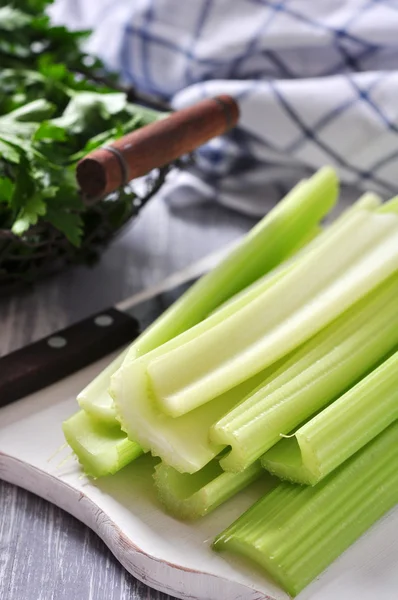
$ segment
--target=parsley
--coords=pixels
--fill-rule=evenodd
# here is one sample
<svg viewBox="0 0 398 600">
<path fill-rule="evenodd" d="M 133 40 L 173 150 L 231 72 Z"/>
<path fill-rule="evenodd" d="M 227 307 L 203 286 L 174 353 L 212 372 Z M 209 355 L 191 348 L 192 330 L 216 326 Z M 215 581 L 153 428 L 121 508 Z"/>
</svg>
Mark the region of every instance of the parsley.
<svg viewBox="0 0 398 600">
<path fill-rule="evenodd" d="M 0 230 L 7 231 L 23 238 L 39 223 L 48 223 L 78 248 L 84 236 L 88 210 L 79 194 L 74 175 L 76 163 L 85 153 L 157 118 L 157 113 L 128 103 L 126 94 L 98 82 L 105 71 L 100 61 L 85 54 L 81 46 L 88 32 L 70 32 L 65 27 L 52 26 L 45 12 L 50 0 L 15 0 L 11 3 L 0 0 Z"/>
</svg>

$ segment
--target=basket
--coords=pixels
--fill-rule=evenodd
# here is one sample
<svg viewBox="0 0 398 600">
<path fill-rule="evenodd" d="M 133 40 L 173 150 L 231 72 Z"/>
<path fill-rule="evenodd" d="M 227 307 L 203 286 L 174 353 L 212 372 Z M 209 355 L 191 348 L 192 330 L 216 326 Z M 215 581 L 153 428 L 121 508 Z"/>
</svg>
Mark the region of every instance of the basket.
<svg viewBox="0 0 398 600">
<path fill-rule="evenodd" d="M 0 229 L 0 297 L 23 289 L 46 276 L 54 274 L 76 264 L 94 265 L 101 253 L 108 245 L 138 213 L 141 209 L 160 188 L 164 181 L 171 165 L 151 172 L 144 185 L 145 189 L 144 193 L 139 193 L 133 184 L 124 187 L 93 204 L 89 205 L 81 215 L 83 219 L 83 234 L 80 246 L 76 247 L 60 232 L 49 223 L 43 222 L 29 229 L 23 237 L 16 236 L 9 229 Z"/>
</svg>

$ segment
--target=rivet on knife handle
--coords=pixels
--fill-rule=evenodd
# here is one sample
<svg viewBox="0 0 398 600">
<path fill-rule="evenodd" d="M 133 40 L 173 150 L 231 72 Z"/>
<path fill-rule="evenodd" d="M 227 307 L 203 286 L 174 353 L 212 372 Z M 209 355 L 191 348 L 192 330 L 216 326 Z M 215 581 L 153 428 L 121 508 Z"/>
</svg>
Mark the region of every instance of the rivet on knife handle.
<svg viewBox="0 0 398 600">
<path fill-rule="evenodd" d="M 89 197 L 100 197 L 114 191 L 126 182 L 146 174 L 154 168 L 160 167 L 192 151 L 211 139 L 224 133 L 235 126 L 239 117 L 239 108 L 234 99 L 226 94 L 206 99 L 190 107 L 177 111 L 169 116 L 126 135 L 109 146 L 94 151 L 79 162 L 76 173 L 79 186 L 84 194 Z"/>
<path fill-rule="evenodd" d="M 80 322 L 0 358 L 0 407 L 41 389 L 73 373 L 110 353 L 136 338 L 139 333 L 139 325 L 137 320 L 130 316 L 113 308 L 109 308 Z"/>
</svg>

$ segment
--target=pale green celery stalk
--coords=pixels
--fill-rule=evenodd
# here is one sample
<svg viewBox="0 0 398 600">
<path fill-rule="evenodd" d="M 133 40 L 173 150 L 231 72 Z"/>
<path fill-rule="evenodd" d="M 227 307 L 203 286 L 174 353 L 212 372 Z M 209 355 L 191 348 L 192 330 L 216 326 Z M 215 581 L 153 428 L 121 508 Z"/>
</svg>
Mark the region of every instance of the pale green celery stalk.
<svg viewBox="0 0 398 600">
<path fill-rule="evenodd" d="M 141 447 L 128 439 L 118 426 L 111 427 L 92 418 L 82 410 L 73 415 L 63 423 L 63 431 L 67 442 L 75 453 L 86 474 L 95 478 L 115 473 L 129 463 L 143 454 Z"/>
<path fill-rule="evenodd" d="M 292 254 L 283 262 L 272 270 L 232 297 L 215 309 L 214 313 L 222 310 L 225 306 L 230 305 L 236 309 L 242 307 L 241 300 L 245 296 L 245 304 L 255 298 L 273 284 L 284 276 L 301 258 L 303 254 L 314 251 L 320 244 L 324 244 L 329 237 L 334 236 L 338 228 L 340 228 L 353 213 L 359 210 L 366 210 L 370 211 L 375 210 L 381 205 L 381 198 L 376 194 L 372 192 L 367 192 L 360 197 L 355 203 L 344 211 L 329 225 L 324 229 L 320 226 L 315 227 L 303 241 L 299 246 L 294 248 Z"/>
<path fill-rule="evenodd" d="M 163 412 L 176 417 L 188 412 L 220 395 L 286 355 L 330 322 L 385 279 L 398 268 L 398 218 L 392 214 L 379 214 L 359 209 L 350 215 L 336 233 L 317 245 L 316 251 L 305 253 L 298 264 L 262 294 L 231 316 L 187 342 L 183 334 L 144 357 L 148 376 L 147 387 Z M 186 333 L 195 334 L 195 327 Z"/>
<path fill-rule="evenodd" d="M 210 428 L 210 439 L 215 443 L 230 447 L 231 451 L 220 460 L 224 470 L 237 472 L 244 469 L 280 441 L 282 435 L 286 435 L 354 384 L 390 352 L 398 343 L 398 313 L 397 309 L 398 287 L 398 274 L 391 277 L 303 345 L 242 402 Z M 285 442 L 280 442 L 275 448 L 282 447 Z"/>
<path fill-rule="evenodd" d="M 303 589 L 380 518 L 398 503 L 398 423 L 397 421 L 317 485 L 312 488 L 288 483 L 282 483 L 254 505 L 215 539 L 214 548 L 218 551 L 227 550 L 251 559 L 267 571 L 289 595 L 295 596 Z"/>
<path fill-rule="evenodd" d="M 378 211 L 381 213 L 387 213 L 391 212 L 398 213 L 398 196 L 397 196 L 382 204 Z"/>
<path fill-rule="evenodd" d="M 294 437 L 282 441 L 263 456 L 262 463 L 266 469 L 282 478 L 305 484 L 314 485 L 326 476 L 398 418 L 398 351 L 387 360 L 327 408 L 295 432 Z"/>
<path fill-rule="evenodd" d="M 147 385 L 145 373 L 142 369 L 134 369 L 140 360 L 136 360 L 131 363 L 125 363 L 112 380 L 112 392 L 118 408 L 122 406 L 123 414 L 122 428 L 127 431 L 128 435 L 139 442 L 146 451 L 151 451 L 153 455 L 158 456 L 168 465 L 182 473 L 196 473 L 220 453 L 222 446 L 212 443 L 209 439 L 209 430 L 212 424 L 239 402 L 250 390 L 254 389 L 267 374 L 261 373 L 217 398 L 212 402 L 176 419 L 166 416 L 159 412 L 154 404 L 146 401 L 146 389 Z"/>
<path fill-rule="evenodd" d="M 329 167 L 324 167 L 308 180 L 301 182 L 243 238 L 238 245 L 222 263 L 195 283 L 190 289 L 167 310 L 130 346 L 129 358 L 143 355 L 178 335 L 201 321 L 221 304 L 245 288 L 274 267 L 300 245 L 335 205 L 338 194 L 338 181 L 335 171 Z M 117 417 L 108 390 L 111 375 L 117 371 L 122 361 L 118 358 L 79 394 L 78 401 L 87 412 L 106 422 L 110 422 Z"/>
<path fill-rule="evenodd" d="M 275 485 L 276 480 L 263 470 L 259 461 L 239 474 L 225 473 L 220 466 L 218 460 L 215 459 L 195 474 L 182 474 L 171 467 L 161 463 L 155 467 L 154 481 L 160 499 L 169 513 L 182 520 L 194 520 L 204 516 L 261 477 L 270 489 Z"/>
<path fill-rule="evenodd" d="M 116 412 L 113 404 L 113 400 L 109 394 L 108 389 L 111 375 L 117 371 L 122 364 L 127 354 L 128 348 L 113 361 L 93 380 L 81 391 L 77 397 L 77 401 L 80 407 L 90 416 L 106 425 L 113 426 L 120 425 L 116 419 Z"/>
</svg>

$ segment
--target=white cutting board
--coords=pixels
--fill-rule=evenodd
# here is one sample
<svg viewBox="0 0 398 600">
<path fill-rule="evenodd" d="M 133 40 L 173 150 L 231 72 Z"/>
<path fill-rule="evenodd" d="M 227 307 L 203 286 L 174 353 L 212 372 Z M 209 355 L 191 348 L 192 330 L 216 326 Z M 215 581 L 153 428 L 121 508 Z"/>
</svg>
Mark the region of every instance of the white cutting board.
<svg viewBox="0 0 398 600">
<path fill-rule="evenodd" d="M 115 476 L 92 482 L 83 477 L 77 463 L 72 458 L 60 467 L 59 463 L 69 451 L 65 450 L 49 461 L 49 459 L 64 442 L 61 427 L 61 422 L 76 410 L 75 396 L 113 357 L 109 357 L 60 382 L 0 410 L 0 478 L 24 488 L 59 506 L 93 529 L 104 541 L 116 557 L 130 573 L 150 586 L 180 598 L 203 600 L 281 600 L 289 597 L 282 590 L 254 568 L 224 554 L 215 554 L 210 548 L 213 537 L 246 509 L 258 497 L 260 490 L 255 485 L 195 524 L 182 523 L 164 513 L 157 500 L 151 482 L 152 458 L 144 457 Z M 398 506 L 356 543 L 317 580 L 298 596 L 299 600 L 398 600 Z"/>
</svg>

